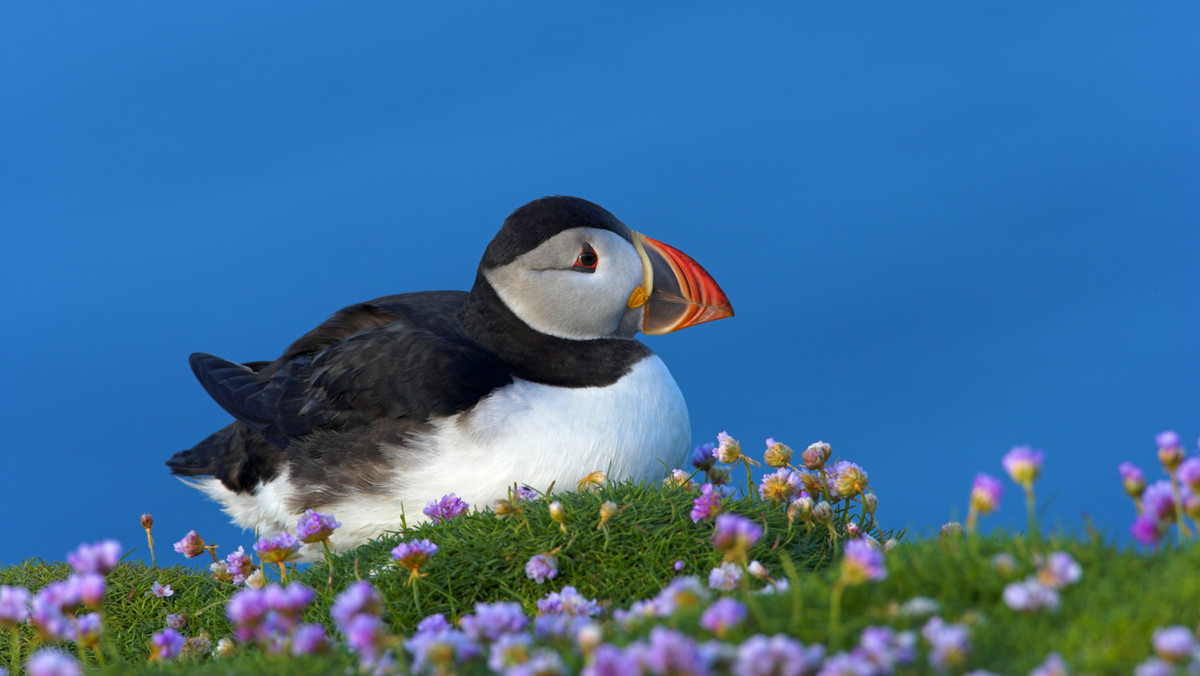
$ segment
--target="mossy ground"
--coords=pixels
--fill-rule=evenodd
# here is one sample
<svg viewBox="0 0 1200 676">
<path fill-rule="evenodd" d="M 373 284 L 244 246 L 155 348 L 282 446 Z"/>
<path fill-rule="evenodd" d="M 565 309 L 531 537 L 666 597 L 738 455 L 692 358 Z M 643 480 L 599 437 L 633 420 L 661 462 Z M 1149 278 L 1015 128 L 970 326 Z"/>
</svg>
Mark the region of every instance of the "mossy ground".
<svg viewBox="0 0 1200 676">
<path fill-rule="evenodd" d="M 1051 536 L 1039 542 L 1007 534 L 903 542 L 887 555 L 888 579 L 846 589 L 839 632 L 830 633 L 830 594 L 837 576 L 836 553 L 825 530 L 791 529 L 781 508 L 750 499 L 727 502 L 726 510 L 748 516 L 765 527 L 765 537 L 748 555 L 766 565 L 773 577 L 790 579 L 791 590 L 781 594 L 734 593 L 750 607 L 750 619 L 727 639 L 733 642 L 756 633 L 788 632 L 806 643 L 823 642 L 831 652 L 852 647 L 863 626 L 885 624 L 900 629 L 918 629 L 922 620 L 903 617 L 896 609 L 916 595 L 936 599 L 943 619 L 970 624 L 972 651 L 963 671 L 982 668 L 1000 674 L 1026 674 L 1052 651 L 1061 653 L 1075 673 L 1126 673 L 1149 655 L 1152 631 L 1170 624 L 1195 625 L 1200 616 L 1200 546 L 1187 546 L 1146 554 L 1095 537 Z M 534 615 L 538 598 L 568 585 L 614 609 L 652 596 L 678 574 L 706 575 L 721 560 L 710 544 L 711 522 L 692 523 L 689 514 L 696 492 L 675 487 L 620 484 L 593 491 L 553 495 L 565 505 L 567 533 L 551 520 L 544 500 L 521 503 L 524 511 L 501 521 L 488 512 L 465 515 L 448 523 L 412 528 L 402 538 L 429 538 L 440 546 L 413 590 L 406 571 L 390 564 L 390 551 L 402 535 L 394 534 L 334 558 L 332 574 L 324 562 L 303 568 L 293 575 L 319 593 L 304 620 L 331 625 L 328 612 L 334 596 L 357 576 L 371 581 L 387 600 L 387 621 L 398 636 L 410 635 L 418 620 L 439 611 L 452 620 L 471 611 L 476 602 L 517 601 Z M 223 606 L 236 589 L 186 565 L 158 568 L 133 563 L 119 565 L 109 576 L 105 604 L 104 671 L 111 673 L 337 673 L 356 662 L 345 650 L 328 657 L 284 658 L 242 647 L 234 658 L 147 665 L 149 636 L 163 627 L 167 613 L 188 614 L 187 637 L 204 632 L 214 641 L 232 634 Z M 1061 610 L 1024 614 L 1009 609 L 1001 599 L 1005 585 L 1033 574 L 1035 554 L 1065 550 L 1083 566 L 1082 581 L 1063 589 Z M 33 560 L 0 569 L 0 583 L 35 589 L 68 575 L 67 565 Z M 559 575 L 539 585 L 525 575 L 525 562 L 535 554 L 557 550 Z M 697 625 L 697 611 L 670 618 L 666 623 L 701 638 L 711 637 Z M 991 562 L 1000 551 L 1012 554 L 1018 565 L 1007 578 Z M 613 500 L 621 511 L 598 530 L 600 503 Z M 146 594 L 154 580 L 172 586 L 175 595 L 160 599 Z M 25 656 L 37 640 L 26 626 L 20 636 Z M 9 641 L 0 641 L 0 666 L 11 667 Z M 619 643 L 634 639 L 612 626 L 605 635 Z M 838 521 L 861 516 L 856 508 L 839 513 Z M 866 523 L 865 530 L 884 540 L 891 536 Z M 909 673 L 931 672 L 921 658 Z M 91 668 L 100 667 L 95 652 L 84 656 Z M 582 662 L 572 655 L 567 663 L 577 668 Z"/>
</svg>

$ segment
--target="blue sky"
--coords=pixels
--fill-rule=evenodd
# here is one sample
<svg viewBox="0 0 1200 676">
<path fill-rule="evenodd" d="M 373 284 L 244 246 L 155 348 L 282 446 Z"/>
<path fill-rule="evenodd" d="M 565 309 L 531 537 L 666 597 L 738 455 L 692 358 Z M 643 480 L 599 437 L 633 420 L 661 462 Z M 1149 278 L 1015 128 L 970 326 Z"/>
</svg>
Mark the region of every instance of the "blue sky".
<svg viewBox="0 0 1200 676">
<path fill-rule="evenodd" d="M 697 444 L 725 429 L 755 450 L 769 435 L 799 448 L 820 438 L 869 471 L 884 523 L 925 534 L 964 510 L 971 481 L 979 470 L 1002 476 L 1000 456 L 1016 443 L 1046 450 L 1042 523 L 1081 530 L 1085 512 L 1106 533 L 1124 538 L 1133 510 L 1120 491 L 1116 465 L 1133 459 L 1154 479 L 1154 433 L 1176 428 L 1193 454 L 1200 431 L 1200 184 L 1200 9 L 1193 3 L 829 3 L 823 6 L 611 3 L 589 7 L 559 4 L 218 4 L 6 3 L 0 9 L 0 315 L 1 566 L 32 556 L 60 558 L 80 541 L 112 537 L 144 547 L 138 516 L 153 512 L 161 553 L 191 528 L 226 548 L 251 544 L 212 504 L 168 475 L 163 461 L 228 422 L 192 378 L 185 358 L 197 349 L 241 361 L 274 358 L 290 341 L 344 305 L 393 292 L 470 287 L 481 251 L 510 210 L 543 194 L 574 194 L 600 203 L 630 226 L 693 255 L 722 283 L 737 317 L 645 341 L 666 360 L 688 399 Z M 1006 501 L 992 525 L 1024 522 L 1017 487 L 1006 480 Z"/>
</svg>

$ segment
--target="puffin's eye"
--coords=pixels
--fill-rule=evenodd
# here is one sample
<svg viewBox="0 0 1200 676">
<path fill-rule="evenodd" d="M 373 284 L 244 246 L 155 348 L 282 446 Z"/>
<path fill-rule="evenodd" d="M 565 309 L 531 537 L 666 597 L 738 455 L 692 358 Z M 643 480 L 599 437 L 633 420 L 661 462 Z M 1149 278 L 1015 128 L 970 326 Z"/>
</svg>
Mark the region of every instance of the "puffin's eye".
<svg viewBox="0 0 1200 676">
<path fill-rule="evenodd" d="M 594 273 L 599 261 L 599 256 L 591 246 L 584 242 L 580 253 L 577 258 L 572 267 L 573 270 L 581 272 Z"/>
</svg>

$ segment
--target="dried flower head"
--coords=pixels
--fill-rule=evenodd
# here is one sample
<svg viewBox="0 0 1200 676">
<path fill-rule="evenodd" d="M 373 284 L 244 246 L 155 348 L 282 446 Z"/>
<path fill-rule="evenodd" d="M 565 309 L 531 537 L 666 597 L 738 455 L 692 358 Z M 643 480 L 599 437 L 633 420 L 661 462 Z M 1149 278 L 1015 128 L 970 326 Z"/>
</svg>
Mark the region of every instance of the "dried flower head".
<svg viewBox="0 0 1200 676">
<path fill-rule="evenodd" d="M 175 551 L 190 559 L 199 556 L 205 552 L 206 545 L 203 539 L 193 529 L 179 541 L 174 544 Z"/>
<path fill-rule="evenodd" d="M 764 462 L 767 466 L 775 468 L 782 468 L 788 465 L 794 452 L 793 449 L 782 443 L 778 442 L 773 438 L 768 438 L 766 441 L 766 449 L 764 453 Z"/>
<path fill-rule="evenodd" d="M 718 433 L 718 444 L 713 453 L 715 459 L 724 464 L 732 464 L 741 458 L 741 451 L 740 442 L 729 435 L 724 431 Z"/>
<path fill-rule="evenodd" d="M 831 446 L 827 443 L 819 441 L 808 446 L 802 454 L 802 461 L 806 468 L 813 471 L 816 471 L 824 467 L 831 457 Z"/>
</svg>

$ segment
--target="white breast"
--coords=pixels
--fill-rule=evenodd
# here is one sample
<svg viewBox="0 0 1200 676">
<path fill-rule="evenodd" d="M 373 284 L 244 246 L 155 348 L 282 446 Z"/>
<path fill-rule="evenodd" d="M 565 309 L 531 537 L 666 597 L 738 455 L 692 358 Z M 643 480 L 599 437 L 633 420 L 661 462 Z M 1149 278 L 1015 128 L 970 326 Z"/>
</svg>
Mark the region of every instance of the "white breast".
<svg viewBox="0 0 1200 676">
<path fill-rule="evenodd" d="M 690 423 L 683 396 L 663 362 L 654 354 L 635 365 L 629 374 L 611 386 L 596 388 L 559 388 L 519 380 L 490 394 L 469 411 L 438 421 L 430 433 L 414 441 L 415 449 L 390 449 L 396 458 L 408 463 L 397 467 L 391 486 L 381 493 L 358 494 L 319 508 L 320 512 L 333 514 L 342 524 L 330 541 L 339 551 L 359 545 L 380 533 L 427 520 L 422 510 L 427 502 L 452 492 L 480 509 L 505 496 L 514 482 L 544 491 L 554 484 L 556 490 L 574 490 L 578 480 L 594 470 L 605 470 L 611 480 L 661 480 L 671 468 L 682 467 L 689 455 Z M 294 529 L 298 515 L 289 513 L 286 507 L 297 490 L 285 472 L 252 494 L 234 494 L 213 478 L 197 482 L 200 488 L 222 504 L 238 525 L 268 534 Z M 305 560 L 321 555 L 319 550 L 303 552 Z"/>
</svg>

